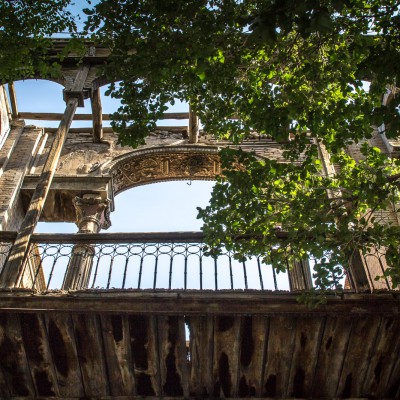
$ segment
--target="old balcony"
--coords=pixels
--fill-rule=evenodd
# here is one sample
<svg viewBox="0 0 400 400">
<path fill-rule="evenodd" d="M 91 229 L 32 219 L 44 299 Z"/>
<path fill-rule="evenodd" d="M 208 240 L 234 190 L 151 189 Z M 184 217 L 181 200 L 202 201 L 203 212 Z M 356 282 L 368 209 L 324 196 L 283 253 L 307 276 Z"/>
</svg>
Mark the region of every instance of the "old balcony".
<svg viewBox="0 0 400 400">
<path fill-rule="evenodd" d="M 279 274 L 256 258 L 240 264 L 229 252 L 215 259 L 205 255 L 201 232 L 149 234 L 37 234 L 32 236 L 29 251 L 15 287 L 0 290 L 0 393 L 3 398 L 127 398 L 247 398 L 398 398 L 400 387 L 399 292 L 383 288 L 361 292 L 347 283 L 348 289 L 327 294 L 324 303 L 311 306 L 298 301 L 299 294 L 312 287 L 313 282 L 308 263 L 299 261 L 288 274 Z M 16 233 L 1 232 L 1 256 L 4 264 Z"/>
</svg>

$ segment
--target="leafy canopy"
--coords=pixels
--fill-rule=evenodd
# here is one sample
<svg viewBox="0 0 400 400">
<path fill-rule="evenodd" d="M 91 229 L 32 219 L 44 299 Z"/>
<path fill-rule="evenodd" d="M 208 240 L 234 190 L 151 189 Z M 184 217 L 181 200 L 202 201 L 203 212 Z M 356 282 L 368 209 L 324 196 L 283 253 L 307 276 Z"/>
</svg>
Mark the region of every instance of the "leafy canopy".
<svg viewBox="0 0 400 400">
<path fill-rule="evenodd" d="M 390 87 L 395 87 L 400 73 L 400 20 L 398 0 L 213 0 L 100 0 L 96 5 L 86 8 L 85 38 L 90 38 L 110 48 L 111 54 L 102 72 L 111 83 L 109 94 L 121 100 L 121 106 L 113 116 L 113 127 L 119 134 L 119 143 L 135 147 L 141 144 L 169 104 L 178 99 L 188 102 L 200 118 L 207 133 L 238 143 L 254 130 L 284 144 L 287 163 L 258 159 L 251 155 L 229 149 L 221 153 L 225 175 L 219 179 L 209 206 L 198 213 L 205 221 L 204 230 L 213 252 L 223 244 L 244 256 L 261 253 L 271 258 L 278 268 L 284 269 L 287 260 L 310 256 L 316 259 L 317 283 L 322 287 L 333 287 L 352 253 L 359 250 L 365 253 L 374 246 L 387 247 L 391 267 L 388 271 L 395 285 L 400 282 L 398 227 L 379 222 L 379 214 L 399 202 L 399 160 L 388 158 L 377 149 L 364 145 L 362 160 L 357 162 L 345 152 L 346 146 L 355 142 L 364 142 L 371 137 L 371 126 L 384 127 L 384 134 L 389 138 L 397 137 L 400 123 L 399 96 L 394 96 L 388 104 L 382 106 L 382 95 Z M 55 72 L 45 62 L 46 35 L 67 29 L 75 33 L 74 19 L 64 10 L 69 1 L 36 2 L 19 0 L 5 2 L 0 10 L 4 28 L 0 30 L 0 76 L 3 81 L 21 76 L 50 75 Z M 340 168 L 334 174 L 324 175 L 317 155 L 326 149 Z M 287 235 L 284 246 L 277 239 L 277 229 Z M 254 236 L 249 240 L 237 240 L 246 235 Z"/>
</svg>

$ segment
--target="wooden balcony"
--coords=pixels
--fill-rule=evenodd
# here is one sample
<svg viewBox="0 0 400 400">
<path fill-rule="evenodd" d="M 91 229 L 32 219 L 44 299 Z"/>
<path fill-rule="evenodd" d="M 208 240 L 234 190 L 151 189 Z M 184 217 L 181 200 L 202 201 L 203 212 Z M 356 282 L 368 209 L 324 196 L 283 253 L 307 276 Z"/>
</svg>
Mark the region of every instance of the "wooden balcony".
<svg viewBox="0 0 400 400">
<path fill-rule="evenodd" d="M 224 262 L 207 264 L 196 234 L 158 237 L 125 235 L 125 242 L 120 235 L 111 235 L 92 235 L 91 242 L 83 235 L 64 235 L 34 235 L 24 277 L 25 288 L 17 287 L 0 290 L 0 397 L 9 399 L 56 398 L 76 399 L 189 398 L 294 398 L 299 399 L 364 398 L 395 399 L 400 397 L 400 343 L 398 339 L 400 304 L 399 291 L 388 290 L 358 293 L 353 289 L 328 293 L 323 304 L 309 306 L 297 301 L 302 292 L 297 286 L 300 279 L 287 276 L 287 290 L 279 290 L 285 280 L 267 274 L 268 264 L 232 264 L 233 271 L 231 280 L 228 255 Z M 64 279 L 59 277 L 59 287 L 55 287 L 57 274 L 68 275 L 68 261 L 74 257 L 73 246 L 90 244 L 96 249 L 91 253 L 92 268 L 87 283 L 91 288 L 68 290 L 62 287 Z M 13 236 L 3 235 L 2 249 L 5 256 Z M 162 269 L 167 279 L 162 289 Z M 197 273 L 201 264 L 204 268 L 202 277 Z M 190 288 L 192 278 L 199 287 Z M 99 268 L 106 271 L 101 281 Z M 178 280 L 173 273 L 180 268 Z M 137 275 L 129 275 L 138 266 Z M 120 264 L 121 256 L 129 261 Z M 140 265 L 143 273 L 139 281 Z"/>
</svg>

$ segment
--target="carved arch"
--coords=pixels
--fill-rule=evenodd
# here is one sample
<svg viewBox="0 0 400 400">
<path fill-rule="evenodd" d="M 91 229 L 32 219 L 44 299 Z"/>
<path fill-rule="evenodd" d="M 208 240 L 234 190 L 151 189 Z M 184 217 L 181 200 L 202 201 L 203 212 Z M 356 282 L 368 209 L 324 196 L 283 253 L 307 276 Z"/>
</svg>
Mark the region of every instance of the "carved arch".
<svg viewBox="0 0 400 400">
<path fill-rule="evenodd" d="M 212 180 L 221 173 L 220 168 L 220 161 L 217 147 L 181 146 L 166 147 L 152 148 L 140 151 L 136 151 L 123 156 L 113 161 L 109 168 L 110 173 L 113 178 L 113 190 L 115 195 L 124 190 L 141 185 L 159 182 L 177 180 Z"/>
</svg>

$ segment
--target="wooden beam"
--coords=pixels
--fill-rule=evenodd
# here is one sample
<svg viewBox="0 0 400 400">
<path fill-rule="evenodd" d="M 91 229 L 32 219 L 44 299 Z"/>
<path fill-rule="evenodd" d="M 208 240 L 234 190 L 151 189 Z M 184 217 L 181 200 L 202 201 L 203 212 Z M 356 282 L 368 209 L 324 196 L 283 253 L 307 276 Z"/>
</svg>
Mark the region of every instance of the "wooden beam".
<svg viewBox="0 0 400 400">
<path fill-rule="evenodd" d="M 196 143 L 198 142 L 200 126 L 200 122 L 198 117 L 197 116 L 192 110 L 190 106 L 189 107 L 189 143 Z"/>
<path fill-rule="evenodd" d="M 93 121 L 93 141 L 96 143 L 100 143 L 103 137 L 102 120 L 102 108 L 100 90 L 99 88 L 92 90 L 91 102 Z"/>
<path fill-rule="evenodd" d="M 16 239 L 10 253 L 9 258 L 0 275 L 0 287 L 14 287 L 18 285 L 18 281 L 23 272 L 23 263 L 27 254 L 30 240 L 42 212 L 53 178 L 66 137 L 74 115 L 78 105 L 78 97 L 70 97 L 67 101 L 67 103 L 63 118 L 61 121 L 42 171 L 38 184 L 34 192 L 29 206 Z M 90 68 L 89 66 L 82 66 L 78 72 L 72 89 L 76 92 L 83 89 L 86 78 Z"/>
<path fill-rule="evenodd" d="M 161 290 L 157 291 L 135 290 L 102 290 L 98 289 L 66 292 L 53 292 L 38 295 L 34 290 L 18 289 L 11 290 L 0 290 L 0 310 L 4 312 L 18 311 L 29 312 L 53 312 L 51 311 L 86 313 L 144 313 L 162 315 L 229 315 L 281 315 L 285 314 L 304 315 L 327 315 L 332 316 L 347 315 L 351 318 L 358 315 L 383 315 L 400 317 L 400 302 L 395 292 L 375 294 L 346 294 L 341 298 L 333 294 L 327 295 L 326 303 L 310 308 L 305 304 L 301 304 L 297 301 L 299 293 L 294 293 L 250 291 L 246 292 L 234 291 L 175 291 Z"/>
<path fill-rule="evenodd" d="M 16 92 L 13 81 L 12 83 L 11 81 L 8 85 L 12 112 L 12 118 L 14 119 L 18 119 L 18 111 L 16 95 Z"/>
<path fill-rule="evenodd" d="M 23 111 L 18 113 L 18 118 L 22 119 L 39 120 L 58 121 L 62 119 L 63 115 L 62 113 L 56 113 L 34 112 L 27 112 Z M 185 112 L 180 113 L 164 113 L 160 119 L 170 119 L 181 120 L 189 118 L 189 113 Z M 77 120 L 84 121 L 89 121 L 93 118 L 92 114 L 79 113 L 74 115 L 74 120 L 79 121 Z M 102 120 L 107 121 L 111 120 L 110 115 L 108 114 L 102 114 Z"/>
</svg>

